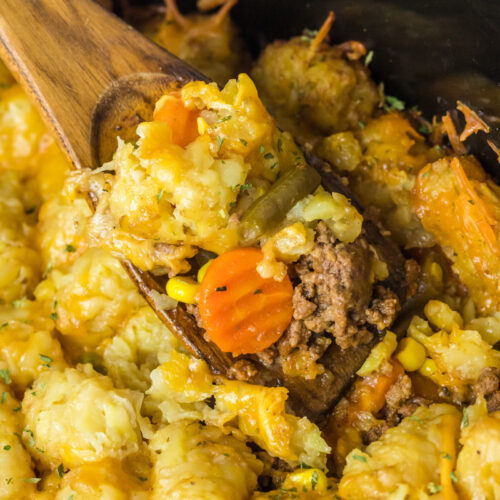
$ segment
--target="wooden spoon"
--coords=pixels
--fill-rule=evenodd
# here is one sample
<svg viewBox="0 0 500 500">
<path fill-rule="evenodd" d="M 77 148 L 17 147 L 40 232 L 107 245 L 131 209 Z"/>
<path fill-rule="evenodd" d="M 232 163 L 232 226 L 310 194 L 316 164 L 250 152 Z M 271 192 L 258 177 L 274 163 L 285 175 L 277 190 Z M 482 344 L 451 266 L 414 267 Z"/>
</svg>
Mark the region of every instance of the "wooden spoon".
<svg viewBox="0 0 500 500">
<path fill-rule="evenodd" d="M 125 140 L 135 140 L 138 122 L 151 120 L 155 102 L 174 85 L 182 85 L 193 80 L 209 80 L 196 70 L 149 40 L 117 17 L 90 0 L 0 0 L 0 56 L 16 77 L 37 107 L 59 144 L 76 168 L 96 167 L 109 160 L 116 149 L 118 135 Z M 231 366 L 231 360 L 214 345 L 205 341 L 190 316 L 181 308 L 177 311 L 166 311 L 161 308 L 158 294 L 164 293 L 164 289 L 148 273 L 144 273 L 128 262 L 123 263 L 141 292 L 159 316 L 193 353 L 207 361 L 215 373 L 226 373 Z"/>
<path fill-rule="evenodd" d="M 116 147 L 117 134 L 125 140 L 134 140 L 136 126 L 140 121 L 152 119 L 152 110 L 157 99 L 174 85 L 182 85 L 192 80 L 208 80 L 191 67 L 151 42 L 115 16 L 88 0 L 0 0 L 0 55 L 34 101 L 48 125 L 76 168 L 95 167 L 110 159 Z M 124 265 L 140 291 L 160 318 L 191 352 L 205 360 L 214 373 L 235 376 L 234 365 L 243 361 L 259 367 L 250 378 L 251 382 L 268 385 L 285 385 L 290 391 L 289 401 L 297 413 L 319 421 L 338 399 L 378 339 L 368 344 L 343 351 L 333 344 L 320 361 L 328 368 L 328 375 L 321 375 L 310 381 L 285 375 L 280 367 L 267 368 L 255 356 L 234 358 L 204 339 L 203 333 L 181 303 L 175 310 L 164 309 L 160 302 L 164 289 L 152 275 L 125 261 Z M 388 286 L 404 299 L 404 257 L 373 225 L 366 221 L 364 228 L 367 239 L 388 259 L 390 275 Z M 312 157 L 307 160 L 321 173 L 324 187 L 332 191 L 346 192 L 342 182 L 327 164 Z"/>
</svg>

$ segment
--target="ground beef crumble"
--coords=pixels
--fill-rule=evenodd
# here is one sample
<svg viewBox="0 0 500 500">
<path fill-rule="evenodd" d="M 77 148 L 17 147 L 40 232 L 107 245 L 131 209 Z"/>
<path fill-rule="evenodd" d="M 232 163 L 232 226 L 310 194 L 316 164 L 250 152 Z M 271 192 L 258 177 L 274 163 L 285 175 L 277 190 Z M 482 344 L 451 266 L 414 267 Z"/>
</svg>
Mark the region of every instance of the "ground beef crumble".
<svg viewBox="0 0 500 500">
<path fill-rule="evenodd" d="M 382 329 L 390 325 L 399 309 L 399 301 L 395 294 L 384 286 L 372 286 L 372 266 L 375 256 L 364 236 L 360 236 L 352 243 L 339 243 L 324 221 L 317 225 L 316 244 L 310 253 L 301 257 L 292 268 L 300 283 L 295 287 L 293 298 L 294 312 L 294 320 L 302 322 L 306 329 L 315 333 L 326 332 L 332 334 L 337 344 L 343 349 L 369 342 L 373 334 L 366 328 L 370 324 Z M 299 327 L 290 325 L 295 329 Z"/>
<path fill-rule="evenodd" d="M 496 368 L 486 367 L 481 372 L 476 383 L 474 384 L 473 389 L 474 397 L 484 396 L 487 403 L 489 413 L 500 410 L 500 370 Z"/>
</svg>

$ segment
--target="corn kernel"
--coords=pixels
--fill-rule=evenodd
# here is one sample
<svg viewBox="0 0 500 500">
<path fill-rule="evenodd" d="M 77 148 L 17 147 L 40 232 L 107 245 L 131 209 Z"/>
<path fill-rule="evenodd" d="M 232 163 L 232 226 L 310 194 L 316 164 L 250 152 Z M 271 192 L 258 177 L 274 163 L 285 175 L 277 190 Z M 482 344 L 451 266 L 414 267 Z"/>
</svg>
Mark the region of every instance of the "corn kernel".
<svg viewBox="0 0 500 500">
<path fill-rule="evenodd" d="M 432 378 L 436 373 L 437 375 L 438 370 L 437 366 L 434 360 L 427 358 L 419 369 L 419 373 L 424 376 Z"/>
<path fill-rule="evenodd" d="M 322 469 L 312 468 L 310 469 L 300 469 L 288 474 L 283 484 L 283 488 L 288 489 L 295 488 L 299 491 L 317 491 L 322 492 L 327 491 L 328 485 L 328 481 L 326 476 Z"/>
<path fill-rule="evenodd" d="M 398 361 L 402 364 L 406 371 L 416 371 L 423 365 L 426 359 L 426 351 L 423 345 L 412 338 L 408 337 L 402 339 L 399 345 L 395 356 Z"/>
<path fill-rule="evenodd" d="M 209 127 L 207 123 L 202 117 L 198 117 L 197 120 L 197 126 L 199 135 L 202 135 L 206 133 Z"/>
<path fill-rule="evenodd" d="M 432 262 L 430 265 L 429 270 L 429 274 L 432 282 L 435 288 L 438 289 L 442 287 L 443 281 L 443 271 L 441 266 L 436 262 Z"/>
<path fill-rule="evenodd" d="M 201 283 L 213 259 L 209 259 L 203 266 L 202 265 L 198 271 L 197 275 L 197 279 L 198 283 Z"/>
<path fill-rule="evenodd" d="M 166 291 L 168 296 L 180 302 L 191 304 L 197 303 L 196 296 L 198 292 L 199 288 L 199 284 L 190 278 L 177 276 L 168 280 L 166 287 Z"/>
</svg>

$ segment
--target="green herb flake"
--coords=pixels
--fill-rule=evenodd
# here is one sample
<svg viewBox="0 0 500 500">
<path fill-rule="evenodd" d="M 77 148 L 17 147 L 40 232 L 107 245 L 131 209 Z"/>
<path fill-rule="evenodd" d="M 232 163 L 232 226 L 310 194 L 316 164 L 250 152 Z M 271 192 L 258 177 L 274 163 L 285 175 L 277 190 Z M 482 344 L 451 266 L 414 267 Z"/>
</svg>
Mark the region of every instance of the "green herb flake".
<svg viewBox="0 0 500 500">
<path fill-rule="evenodd" d="M 300 463 L 300 468 L 303 469 L 309 469 L 312 467 L 307 464 L 303 462 Z"/>
<path fill-rule="evenodd" d="M 216 287 L 215 290 L 217 292 L 223 292 L 227 290 L 227 287 L 225 286 L 219 286 L 221 287 Z"/>
<path fill-rule="evenodd" d="M 57 467 L 57 471 L 60 479 L 61 478 L 62 479 L 64 477 L 65 473 L 63 464 L 62 463 Z"/>
<path fill-rule="evenodd" d="M 221 151 L 222 146 L 225 140 L 226 139 L 220 136 L 217 136 L 217 141 L 219 146 L 218 153 L 222 152 Z"/>
<path fill-rule="evenodd" d="M 262 144 L 259 149 L 259 152 L 262 154 L 264 154 L 265 150 L 264 146 Z"/>
<path fill-rule="evenodd" d="M 52 363 L 53 361 L 53 359 L 48 356 L 47 356 L 43 354 L 39 354 L 40 359 L 46 363 Z"/>
<path fill-rule="evenodd" d="M 36 484 L 37 483 L 42 479 L 40 478 L 23 478 L 23 481 L 26 483 Z"/>
<path fill-rule="evenodd" d="M 258 289 L 253 292 L 254 295 L 260 294 L 264 293 L 262 291 L 262 289 Z"/>
<path fill-rule="evenodd" d="M 279 153 L 281 153 L 283 149 L 282 146 L 283 146 L 283 142 L 281 138 L 278 138 L 277 143 L 278 154 Z"/>
<path fill-rule="evenodd" d="M 425 124 L 424 124 L 417 130 L 423 134 L 429 135 L 431 132 L 430 128 Z"/>
<path fill-rule="evenodd" d="M 147 478 L 142 476 L 137 476 L 139 480 L 143 482 L 147 481 Z"/>
<path fill-rule="evenodd" d="M 69 496 L 67 500 L 74 500 L 74 495 L 72 494 L 70 495 Z"/>
<path fill-rule="evenodd" d="M 367 462 L 367 458 L 364 456 L 356 454 L 353 454 L 352 457 L 355 460 L 357 460 L 361 462 L 365 463 Z"/>
<path fill-rule="evenodd" d="M 241 138 L 238 140 L 245 146 L 247 146 L 247 141 Z"/>
<path fill-rule="evenodd" d="M 72 253 L 76 252 L 76 248 L 70 244 L 69 244 L 64 248 L 64 252 L 68 253 Z"/>
<path fill-rule="evenodd" d="M 373 50 L 370 50 L 366 56 L 364 62 L 365 66 L 367 66 L 372 62 L 374 54 Z"/>
<path fill-rule="evenodd" d="M 442 490 L 442 486 L 441 485 L 437 485 L 433 482 L 430 482 L 427 487 L 430 493 L 433 494 L 440 492 Z"/>
<path fill-rule="evenodd" d="M 13 478 L 11 477 L 7 479 L 6 478 L 6 483 L 9 484 L 11 483 Z"/>
<path fill-rule="evenodd" d="M 14 300 L 13 303 L 12 302 L 14 308 L 17 309 L 19 308 L 21 304 L 21 300 Z"/>
<path fill-rule="evenodd" d="M 8 392 L 4 391 L 1 396 L 1 398 L 0 403 L 3 404 L 5 403 L 7 397 L 7 393 Z"/>
<path fill-rule="evenodd" d="M 464 409 L 463 413 L 463 417 L 461 423 L 461 429 L 462 429 L 469 426 L 469 419 L 468 414 L 466 409 Z"/>
<path fill-rule="evenodd" d="M 450 477 L 454 483 L 457 483 L 458 482 L 458 478 L 456 476 L 454 471 L 453 471 L 451 472 L 450 473 Z"/>
<path fill-rule="evenodd" d="M 231 119 L 232 117 L 232 115 L 228 115 L 218 120 L 218 123 L 222 123 L 227 121 Z"/>
<path fill-rule="evenodd" d="M 230 208 L 234 208 L 236 204 L 233 200 L 232 202 L 229 203 Z"/>
<path fill-rule="evenodd" d="M 37 447 L 38 448 L 34 448 L 36 449 L 38 453 L 43 454 L 44 452 L 45 451 L 41 449 Z"/>
<path fill-rule="evenodd" d="M 6 384 L 11 384 L 12 380 L 11 381 L 10 371 L 7 369 L 0 369 L 0 378 L 2 378 Z"/>
<path fill-rule="evenodd" d="M 165 190 L 165 188 L 162 188 L 157 194 L 156 196 L 157 198 L 158 203 L 160 203 L 161 200 L 164 194 Z"/>
<path fill-rule="evenodd" d="M 314 471 L 311 477 L 311 487 L 312 491 L 314 491 L 317 485 L 318 481 L 318 475 L 317 471 Z"/>
<path fill-rule="evenodd" d="M 25 213 L 28 215 L 34 213 L 36 209 L 36 206 L 33 206 L 29 207 L 25 209 Z"/>
<path fill-rule="evenodd" d="M 273 170 L 278 167 L 279 163 L 278 165 L 278 162 L 274 162 L 273 165 L 271 165 L 270 169 Z"/>
<path fill-rule="evenodd" d="M 361 121 L 359 121 L 358 124 L 361 129 L 364 129 L 365 127 L 365 123 Z"/>
<path fill-rule="evenodd" d="M 248 184 L 241 185 L 240 188 L 240 192 L 244 192 L 249 190 L 253 186 L 252 183 L 246 183 Z"/>
<path fill-rule="evenodd" d="M 274 155 L 270 152 L 268 154 L 267 152 L 264 156 L 265 159 L 274 159 Z"/>
<path fill-rule="evenodd" d="M 442 454 L 442 458 L 447 459 L 445 460 L 450 460 L 450 461 L 452 460 L 452 456 L 448 453 L 443 451 L 440 453 Z"/>
<path fill-rule="evenodd" d="M 409 419 L 415 421 L 419 423 L 422 423 L 422 420 L 419 418 L 415 416 L 411 416 L 410 418 L 409 416 Z"/>
<path fill-rule="evenodd" d="M 403 111 L 405 108 L 405 103 L 401 100 L 393 96 L 387 95 L 385 97 L 384 108 L 386 111 L 393 110 Z"/>
<path fill-rule="evenodd" d="M 13 412 L 17 412 L 21 411 L 22 407 L 21 403 L 18 407 L 12 409 Z"/>
<path fill-rule="evenodd" d="M 58 318 L 58 314 L 55 312 L 54 312 L 50 314 L 50 319 L 53 319 L 51 320 L 56 321 Z"/>
<path fill-rule="evenodd" d="M 471 199 L 469 199 L 468 202 L 469 204 L 474 205 L 475 204 L 473 200 Z"/>
<path fill-rule="evenodd" d="M 33 432 L 29 429 L 28 430 L 27 428 L 23 430 L 23 434 L 24 433 L 28 434 L 29 438 L 29 443 L 28 443 L 30 447 L 34 447 L 35 443 Z"/>
<path fill-rule="evenodd" d="M 426 178 L 427 177 L 430 175 L 430 172 L 428 171 L 424 173 L 422 177 Z"/>
<path fill-rule="evenodd" d="M 10 445 L 5 445 L 4 447 L 3 445 L 3 450 L 8 451 L 12 448 L 11 447 Z"/>
</svg>

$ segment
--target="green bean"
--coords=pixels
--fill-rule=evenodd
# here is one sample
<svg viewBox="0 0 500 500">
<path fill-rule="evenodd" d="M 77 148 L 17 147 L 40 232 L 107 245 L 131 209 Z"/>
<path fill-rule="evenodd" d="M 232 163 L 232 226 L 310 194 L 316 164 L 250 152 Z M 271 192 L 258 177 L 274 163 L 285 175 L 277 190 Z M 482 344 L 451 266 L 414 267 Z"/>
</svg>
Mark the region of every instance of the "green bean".
<svg viewBox="0 0 500 500">
<path fill-rule="evenodd" d="M 296 203 L 316 189 L 321 181 L 320 176 L 313 167 L 306 164 L 298 166 L 285 174 L 271 186 L 270 190 L 256 200 L 252 204 L 243 215 L 239 227 L 240 237 L 243 243 L 250 245 L 256 243 L 261 236 L 275 227 L 282 221 L 288 212 Z"/>
</svg>

